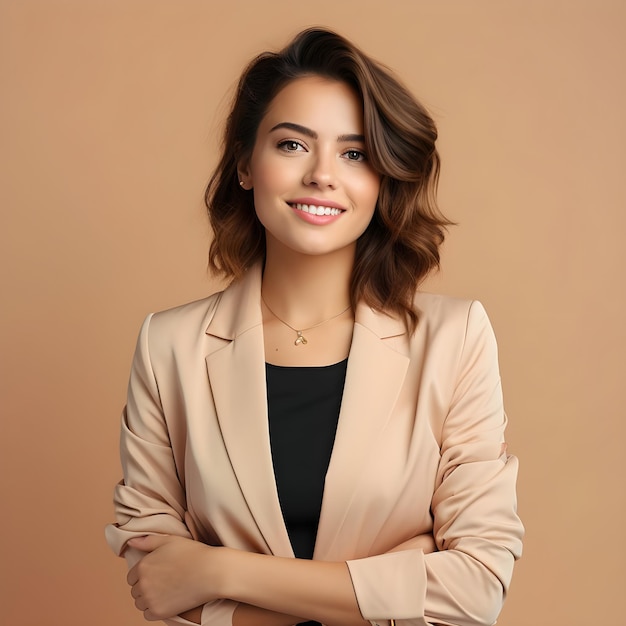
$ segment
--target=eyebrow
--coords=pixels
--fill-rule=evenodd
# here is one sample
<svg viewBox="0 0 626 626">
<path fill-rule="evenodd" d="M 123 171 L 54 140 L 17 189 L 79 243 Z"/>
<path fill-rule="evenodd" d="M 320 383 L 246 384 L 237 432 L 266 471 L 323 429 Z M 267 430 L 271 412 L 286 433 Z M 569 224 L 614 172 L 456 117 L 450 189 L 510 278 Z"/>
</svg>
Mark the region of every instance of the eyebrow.
<svg viewBox="0 0 626 626">
<path fill-rule="evenodd" d="M 280 129 L 289 129 L 315 139 L 319 138 L 317 132 L 302 125 L 290 122 L 282 122 L 277 124 L 270 129 L 270 132 Z M 344 134 L 337 137 L 337 142 L 356 142 L 365 143 L 365 137 L 361 134 Z"/>
</svg>

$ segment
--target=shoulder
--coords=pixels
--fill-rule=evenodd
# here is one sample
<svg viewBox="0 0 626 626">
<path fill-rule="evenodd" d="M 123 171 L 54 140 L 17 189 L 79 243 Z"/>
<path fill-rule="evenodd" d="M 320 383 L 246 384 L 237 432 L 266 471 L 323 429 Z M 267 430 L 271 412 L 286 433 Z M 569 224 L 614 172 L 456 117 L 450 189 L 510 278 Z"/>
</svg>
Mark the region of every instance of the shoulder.
<svg viewBox="0 0 626 626">
<path fill-rule="evenodd" d="M 209 322 L 224 292 L 219 291 L 204 298 L 176 306 L 169 309 L 163 310 L 152 314 L 152 323 L 158 325 L 163 328 L 176 328 L 182 325 L 195 324 L 202 324 L 206 321 Z"/>
<path fill-rule="evenodd" d="M 171 349 L 175 346 L 180 347 L 199 343 L 211 321 L 224 292 L 220 291 L 204 298 L 168 309 L 149 314 L 143 324 L 141 333 L 149 347 L 151 352 Z"/>
<path fill-rule="evenodd" d="M 437 327 L 443 325 L 447 327 L 454 326 L 464 327 L 476 324 L 489 324 L 488 317 L 481 301 L 425 292 L 417 292 L 414 297 L 413 304 L 414 310 L 418 317 L 418 328 L 425 325 Z"/>
<path fill-rule="evenodd" d="M 437 346 L 453 352 L 459 357 L 475 350 L 487 351 L 493 354 L 497 351 L 496 341 L 490 320 L 484 307 L 480 301 L 443 295 L 421 292 L 417 292 L 414 298 L 414 309 L 418 317 L 417 327 L 413 337 L 413 341 L 423 342 L 432 347 Z"/>
</svg>

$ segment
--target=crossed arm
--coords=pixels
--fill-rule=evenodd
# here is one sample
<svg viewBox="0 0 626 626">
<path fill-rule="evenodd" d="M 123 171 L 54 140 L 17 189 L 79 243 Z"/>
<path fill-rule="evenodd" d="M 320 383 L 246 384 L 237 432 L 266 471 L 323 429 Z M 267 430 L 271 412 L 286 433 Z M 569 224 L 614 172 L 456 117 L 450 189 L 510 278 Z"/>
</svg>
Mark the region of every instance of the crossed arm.
<svg viewBox="0 0 626 626">
<path fill-rule="evenodd" d="M 286 558 L 257 554 L 221 547 L 211 547 L 193 540 L 174 536 L 148 536 L 131 539 L 129 545 L 147 554 L 129 570 L 128 579 L 136 606 L 148 620 L 166 619 L 179 614 L 190 622 L 200 623 L 201 607 L 204 603 L 223 598 L 239 602 L 233 617 L 233 626 L 287 626 L 306 620 L 316 620 L 331 626 L 358 626 L 366 623 L 360 614 L 347 565 L 339 562 L 335 563 Z"/>
</svg>

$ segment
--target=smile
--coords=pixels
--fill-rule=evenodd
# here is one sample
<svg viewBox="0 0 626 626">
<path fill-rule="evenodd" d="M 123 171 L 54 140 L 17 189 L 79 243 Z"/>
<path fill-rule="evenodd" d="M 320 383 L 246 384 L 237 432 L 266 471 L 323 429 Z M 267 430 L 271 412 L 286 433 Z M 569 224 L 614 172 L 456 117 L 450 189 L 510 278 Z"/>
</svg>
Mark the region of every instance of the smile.
<svg viewBox="0 0 626 626">
<path fill-rule="evenodd" d="M 296 209 L 313 215 L 323 216 L 326 215 L 338 215 L 344 212 L 340 209 L 332 207 L 311 205 L 298 203 L 292 203 L 291 206 Z"/>
</svg>

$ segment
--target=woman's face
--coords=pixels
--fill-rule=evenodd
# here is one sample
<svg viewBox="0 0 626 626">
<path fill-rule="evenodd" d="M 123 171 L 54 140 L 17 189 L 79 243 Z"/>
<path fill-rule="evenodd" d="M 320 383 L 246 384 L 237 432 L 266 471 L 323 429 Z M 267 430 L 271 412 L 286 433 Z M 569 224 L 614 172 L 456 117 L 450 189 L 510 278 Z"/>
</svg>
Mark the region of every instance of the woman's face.
<svg viewBox="0 0 626 626">
<path fill-rule="evenodd" d="M 380 175 L 371 167 L 365 152 L 362 103 L 352 89 L 344 83 L 317 76 L 295 79 L 276 95 L 258 129 L 256 140 L 250 160 L 240 171 L 245 187 L 253 189 L 256 214 L 265 228 L 268 251 L 286 249 L 309 255 L 322 255 L 349 248 L 353 251 L 358 238 L 366 229 L 374 213 L 380 186 Z"/>
</svg>

